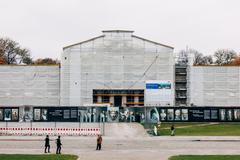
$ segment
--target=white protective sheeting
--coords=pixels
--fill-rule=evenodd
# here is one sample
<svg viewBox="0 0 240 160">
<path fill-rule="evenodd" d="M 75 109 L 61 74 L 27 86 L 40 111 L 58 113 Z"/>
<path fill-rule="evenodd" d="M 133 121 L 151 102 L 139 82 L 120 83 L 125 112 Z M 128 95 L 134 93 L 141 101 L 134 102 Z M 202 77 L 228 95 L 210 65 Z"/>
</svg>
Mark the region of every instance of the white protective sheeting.
<svg viewBox="0 0 240 160">
<path fill-rule="evenodd" d="M 71 46 L 65 47 L 62 54 L 61 67 L 61 105 L 72 105 L 70 106 L 89 104 L 93 103 L 92 96 L 93 89 L 145 89 L 145 81 L 150 80 L 170 81 L 174 85 L 174 63 L 173 48 L 132 35 L 132 32 L 113 31 L 111 32 L 103 32 L 105 35 Z M 173 85 L 172 90 L 170 106 L 173 106 L 174 102 L 174 91 L 175 87 Z"/>
<path fill-rule="evenodd" d="M 59 106 L 60 78 L 60 73 L 59 66 L 19 66 L 4 65 L 0 67 L 0 105 L 5 106 L 13 106 L 30 105 L 53 106 Z"/>
<path fill-rule="evenodd" d="M 236 66 L 190 66 L 188 72 L 189 70 L 188 81 L 188 95 L 189 105 L 206 106 L 240 106 L 240 87 L 239 83 L 240 77 L 240 67 Z"/>
</svg>

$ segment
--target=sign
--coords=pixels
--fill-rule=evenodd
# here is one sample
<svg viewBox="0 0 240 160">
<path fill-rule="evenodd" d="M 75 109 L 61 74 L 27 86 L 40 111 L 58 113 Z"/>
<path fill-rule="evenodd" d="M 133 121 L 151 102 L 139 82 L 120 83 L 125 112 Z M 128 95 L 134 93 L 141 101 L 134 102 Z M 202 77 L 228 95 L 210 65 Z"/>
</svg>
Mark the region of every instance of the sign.
<svg viewBox="0 0 240 160">
<path fill-rule="evenodd" d="M 17 107 L 1 107 L 0 105 L 0 121 L 13 121 L 15 122 L 19 121 L 19 108 Z"/>
<path fill-rule="evenodd" d="M 204 109 L 189 109 L 189 121 L 203 121 L 204 120 L 204 116 L 206 116 L 206 112 L 204 112 Z"/>
<path fill-rule="evenodd" d="M 145 96 L 145 106 L 169 106 L 174 104 L 172 104 L 173 102 L 172 89 L 172 85 L 171 81 L 165 80 L 167 81 L 154 80 L 150 80 L 152 81 L 146 81 Z"/>
<path fill-rule="evenodd" d="M 5 109 L 4 112 L 5 115 L 4 120 L 7 121 L 11 121 L 11 109 Z"/>
<path fill-rule="evenodd" d="M 218 120 L 218 110 L 214 109 L 199 108 L 197 109 L 189 109 L 189 121 L 207 121 Z"/>
<path fill-rule="evenodd" d="M 34 120 L 39 121 L 40 120 L 41 110 L 39 109 L 35 109 L 34 112 Z"/>
<path fill-rule="evenodd" d="M 77 115 L 78 111 L 77 109 L 71 109 L 71 118 L 77 118 L 78 117 L 78 113 Z"/>
<path fill-rule="evenodd" d="M 2 121 L 4 117 L 4 114 L 3 109 L 0 109 L 0 121 Z"/>
<path fill-rule="evenodd" d="M 64 112 L 63 117 L 65 119 L 70 119 L 70 110 L 68 108 L 67 110 L 64 110 L 63 114 Z"/>
<path fill-rule="evenodd" d="M 78 108 L 76 107 L 51 107 L 45 108 L 37 107 L 35 108 L 34 109 L 34 121 L 49 121 L 56 122 L 54 121 L 63 122 L 73 122 L 78 121 Z"/>
<path fill-rule="evenodd" d="M 218 114 L 219 116 L 218 111 L 219 110 L 213 109 L 215 110 L 211 110 L 211 119 L 214 120 L 218 120 L 219 118 Z"/>
<path fill-rule="evenodd" d="M 152 82 L 154 83 L 146 83 L 146 89 L 171 89 L 171 83 L 169 82 L 164 82 L 156 83 Z"/>
<path fill-rule="evenodd" d="M 204 110 L 204 120 L 210 120 L 210 110 Z"/>
</svg>

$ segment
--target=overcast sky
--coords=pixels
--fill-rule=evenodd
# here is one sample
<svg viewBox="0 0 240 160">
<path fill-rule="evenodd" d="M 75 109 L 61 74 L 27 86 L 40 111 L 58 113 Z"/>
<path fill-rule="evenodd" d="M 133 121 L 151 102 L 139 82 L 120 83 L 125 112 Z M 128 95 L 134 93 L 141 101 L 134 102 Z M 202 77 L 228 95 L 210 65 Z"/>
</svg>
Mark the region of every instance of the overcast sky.
<svg viewBox="0 0 240 160">
<path fill-rule="evenodd" d="M 194 48 L 206 54 L 212 54 L 216 49 L 223 48 L 231 48 L 240 53 L 240 0 L 0 0 L 0 36 L 8 37 L 18 42 L 23 46 L 29 48 L 34 58 L 46 57 L 59 58 L 62 51 L 62 47 L 101 35 L 102 30 L 114 29 L 135 30 L 134 34 L 157 42 L 173 46 L 176 52 L 189 46 L 190 48 Z"/>
</svg>

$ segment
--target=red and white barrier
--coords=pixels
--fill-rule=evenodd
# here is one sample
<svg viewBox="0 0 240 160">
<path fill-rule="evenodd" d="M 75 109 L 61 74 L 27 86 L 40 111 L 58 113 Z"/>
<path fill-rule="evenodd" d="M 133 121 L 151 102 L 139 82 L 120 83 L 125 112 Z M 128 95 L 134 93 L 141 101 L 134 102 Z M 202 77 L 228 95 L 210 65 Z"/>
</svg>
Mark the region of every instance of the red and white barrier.
<svg viewBox="0 0 240 160">
<path fill-rule="evenodd" d="M 35 127 L 31 128 L 13 127 L 9 127 L 7 128 L 0 128 L 0 135 L 17 135 L 21 136 L 28 135 L 34 135 L 38 136 L 45 135 L 53 135 L 51 136 L 58 135 L 77 136 L 95 136 L 101 134 L 101 132 L 100 128 L 45 128 Z"/>
</svg>

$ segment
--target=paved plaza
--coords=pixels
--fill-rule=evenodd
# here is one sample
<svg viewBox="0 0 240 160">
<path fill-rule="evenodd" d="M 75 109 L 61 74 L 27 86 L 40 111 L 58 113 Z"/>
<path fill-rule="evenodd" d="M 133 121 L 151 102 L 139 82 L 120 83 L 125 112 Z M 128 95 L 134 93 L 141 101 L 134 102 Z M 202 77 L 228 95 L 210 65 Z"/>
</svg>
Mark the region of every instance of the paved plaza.
<svg viewBox="0 0 240 160">
<path fill-rule="evenodd" d="M 96 137 L 62 137 L 63 147 L 62 154 L 73 154 L 78 155 L 81 160 L 137 160 L 147 160 L 151 158 L 161 160 L 167 160 L 170 156 L 174 155 L 185 154 L 226 154 L 230 155 L 235 154 L 240 154 L 240 137 L 174 137 L 170 137 L 166 136 L 164 137 L 139 137 L 135 138 L 119 137 L 103 137 L 103 150 L 99 151 L 95 151 L 96 143 Z M 30 137 L 24 136 L 20 137 L 8 136 L 0 136 L 0 153 L 9 154 L 43 154 L 44 137 Z M 53 154 L 55 152 L 56 146 L 54 141 L 51 141 L 51 150 Z M 53 140 L 57 137 L 49 137 Z"/>
</svg>

